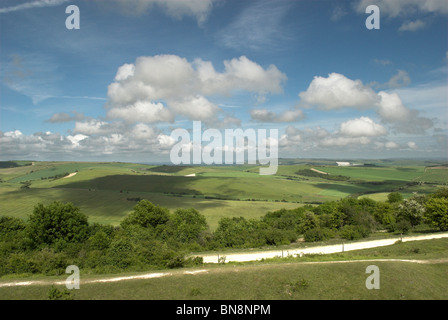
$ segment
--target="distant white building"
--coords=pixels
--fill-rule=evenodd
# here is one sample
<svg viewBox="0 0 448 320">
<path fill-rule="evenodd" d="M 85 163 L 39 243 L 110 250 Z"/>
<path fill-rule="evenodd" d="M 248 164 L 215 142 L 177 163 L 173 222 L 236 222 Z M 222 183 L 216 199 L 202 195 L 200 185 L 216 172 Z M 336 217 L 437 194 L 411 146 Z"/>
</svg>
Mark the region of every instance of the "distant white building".
<svg viewBox="0 0 448 320">
<path fill-rule="evenodd" d="M 350 162 L 336 162 L 338 166 L 350 166 L 351 165 Z"/>
</svg>

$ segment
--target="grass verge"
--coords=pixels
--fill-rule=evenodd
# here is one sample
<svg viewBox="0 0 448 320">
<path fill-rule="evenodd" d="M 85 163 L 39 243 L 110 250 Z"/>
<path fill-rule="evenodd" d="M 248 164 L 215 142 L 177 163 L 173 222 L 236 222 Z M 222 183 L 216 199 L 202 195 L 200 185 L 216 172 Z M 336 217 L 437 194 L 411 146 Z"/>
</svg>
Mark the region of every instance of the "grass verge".
<svg viewBox="0 0 448 320">
<path fill-rule="evenodd" d="M 224 265 L 203 266 L 198 274 L 181 269 L 160 271 L 164 276 L 155 278 L 98 283 L 82 283 L 93 280 L 93 276 L 83 276 L 81 270 L 81 289 L 70 291 L 70 298 L 77 300 L 204 300 L 295 300 L 299 299 L 328 300 L 377 299 L 381 300 L 418 299 L 448 299 L 448 239 L 437 239 L 394 244 L 390 246 L 322 256 L 307 256 L 300 258 L 264 261 L 263 263 L 232 263 Z M 65 281 L 66 275 L 56 278 L 45 278 L 46 284 L 25 286 L 0 287 L 0 299 L 5 300 L 25 299 L 48 300 L 54 281 Z M 366 289 L 366 282 L 368 275 L 365 269 L 370 265 L 378 266 L 380 273 L 380 289 Z M 394 259 L 427 260 L 425 264 L 406 261 L 360 261 L 360 259 Z M 55 285 L 62 291 L 65 285 Z M 335 261 L 349 261 L 346 263 L 331 263 Z M 318 262 L 314 264 L 306 263 L 311 261 Z M 189 269 L 189 271 L 197 271 L 200 269 Z"/>
</svg>

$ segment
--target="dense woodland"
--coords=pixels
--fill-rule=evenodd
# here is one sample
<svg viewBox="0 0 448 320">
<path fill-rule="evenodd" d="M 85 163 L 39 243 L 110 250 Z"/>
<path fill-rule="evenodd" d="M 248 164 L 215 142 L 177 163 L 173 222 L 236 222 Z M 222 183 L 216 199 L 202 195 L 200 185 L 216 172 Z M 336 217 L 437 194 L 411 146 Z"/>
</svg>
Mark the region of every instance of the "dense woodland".
<svg viewBox="0 0 448 320">
<path fill-rule="evenodd" d="M 242 248 L 285 245 L 295 242 L 300 238 L 310 242 L 338 238 L 352 240 L 363 238 L 378 230 L 402 233 L 418 228 L 429 230 L 448 230 L 448 187 L 433 194 L 415 196 L 404 200 L 399 192 L 390 193 L 387 201 L 375 201 L 368 198 L 347 198 L 315 206 L 307 205 L 291 210 L 281 210 L 270 212 L 258 219 L 234 218 L 223 218 L 215 231 L 211 232 L 204 216 L 194 209 L 179 209 L 173 212 L 153 204 L 147 200 L 140 200 L 131 213 L 122 220 L 119 226 L 89 224 L 87 216 L 71 203 L 54 202 L 48 205 L 37 204 L 27 220 L 6 216 L 0 217 L 0 275 L 37 273 L 51 275 L 63 274 L 67 265 L 76 265 L 85 272 L 106 273 L 125 271 L 136 271 L 160 268 L 173 268 L 203 263 L 201 258 L 188 258 L 189 253 L 210 250 L 222 250 L 226 248 Z"/>
</svg>

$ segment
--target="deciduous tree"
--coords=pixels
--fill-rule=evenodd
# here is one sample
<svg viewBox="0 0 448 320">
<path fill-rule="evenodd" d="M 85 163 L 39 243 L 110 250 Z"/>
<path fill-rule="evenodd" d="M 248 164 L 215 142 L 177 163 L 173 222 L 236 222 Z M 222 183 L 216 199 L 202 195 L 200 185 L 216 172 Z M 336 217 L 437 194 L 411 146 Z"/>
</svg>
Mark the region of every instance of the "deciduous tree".
<svg viewBox="0 0 448 320">
<path fill-rule="evenodd" d="M 72 203 L 64 203 L 56 201 L 47 206 L 39 204 L 34 208 L 33 212 L 29 217 L 29 233 L 31 238 L 38 244 L 46 244 L 50 245 L 57 241 L 76 242 L 84 241 L 88 235 L 88 217 L 79 211 L 81 210 Z"/>
</svg>

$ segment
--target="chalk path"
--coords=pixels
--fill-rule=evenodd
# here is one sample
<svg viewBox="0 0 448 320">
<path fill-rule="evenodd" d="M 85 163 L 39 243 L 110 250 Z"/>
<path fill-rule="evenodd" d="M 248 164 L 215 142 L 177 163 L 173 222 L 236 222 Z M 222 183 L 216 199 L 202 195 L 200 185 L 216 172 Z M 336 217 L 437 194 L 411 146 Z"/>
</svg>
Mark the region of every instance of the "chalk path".
<svg viewBox="0 0 448 320">
<path fill-rule="evenodd" d="M 254 261 L 258 260 L 278 257 L 297 256 L 302 256 L 305 254 L 326 254 L 342 252 L 391 245 L 400 240 L 404 242 L 409 241 L 415 241 L 433 239 L 444 238 L 448 237 L 448 233 L 436 233 L 434 234 L 418 236 L 402 237 L 369 241 L 349 243 L 343 243 L 335 245 L 321 246 L 284 250 L 274 250 L 258 252 L 225 254 L 227 253 L 218 253 L 202 255 L 204 263 L 235 262 L 239 262 Z"/>
<path fill-rule="evenodd" d="M 398 239 L 404 242 L 443 238 L 448 237 L 448 233 L 438 233 L 436 234 L 388 239 L 378 240 L 327 246 L 322 246 L 289 250 L 233 254 L 225 256 L 225 262 L 234 261 L 251 261 L 266 258 L 278 257 L 290 255 L 301 255 L 311 253 L 325 254 L 346 251 L 376 247 L 394 244 Z M 214 270 L 198 269 L 193 270 L 166 272 L 157 272 L 138 275 L 93 279 L 83 280 L 81 276 L 81 284 L 114 282 L 130 280 L 149 279 L 182 274 L 185 275 L 194 275 L 203 273 L 207 273 Z M 407 259 L 365 259 L 363 260 L 322 261 L 314 262 L 297 262 L 301 264 L 328 264 L 365 262 L 403 262 L 423 264 L 448 263 L 448 259 L 417 260 Z M 36 281 L 17 281 L 0 283 L 0 288 L 5 287 L 40 285 L 64 285 L 65 281 L 34 280 Z M 217 263 L 219 258 L 218 254 L 204 255 L 204 263 Z M 220 255 L 221 258 L 225 255 Z"/>
</svg>

